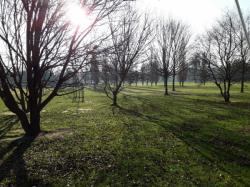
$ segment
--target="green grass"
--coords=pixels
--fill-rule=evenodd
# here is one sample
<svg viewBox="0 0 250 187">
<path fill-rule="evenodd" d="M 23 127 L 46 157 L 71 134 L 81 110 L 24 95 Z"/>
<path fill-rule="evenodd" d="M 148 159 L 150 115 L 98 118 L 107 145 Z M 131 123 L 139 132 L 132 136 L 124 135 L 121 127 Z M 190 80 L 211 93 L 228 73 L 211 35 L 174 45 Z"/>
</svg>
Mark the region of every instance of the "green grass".
<svg viewBox="0 0 250 187">
<path fill-rule="evenodd" d="M 8 113 L 6 108 L 0 103 L 0 185 L 35 186 L 248 186 L 250 182 L 250 84 L 247 85 L 246 93 L 240 94 L 238 85 L 233 86 L 231 103 L 225 104 L 213 84 L 208 84 L 204 87 L 189 82 L 184 88 L 177 87 L 177 91 L 168 96 L 163 96 L 163 85 L 150 87 L 134 86 L 126 88 L 119 98 L 120 108 L 111 108 L 111 101 L 106 98 L 104 93 L 87 90 L 85 103 L 72 103 L 72 99 L 68 96 L 57 98 L 42 112 L 42 128 L 48 133 L 31 142 L 26 139 L 20 139 L 23 133 L 18 124 L 15 124 L 15 117 Z"/>
</svg>

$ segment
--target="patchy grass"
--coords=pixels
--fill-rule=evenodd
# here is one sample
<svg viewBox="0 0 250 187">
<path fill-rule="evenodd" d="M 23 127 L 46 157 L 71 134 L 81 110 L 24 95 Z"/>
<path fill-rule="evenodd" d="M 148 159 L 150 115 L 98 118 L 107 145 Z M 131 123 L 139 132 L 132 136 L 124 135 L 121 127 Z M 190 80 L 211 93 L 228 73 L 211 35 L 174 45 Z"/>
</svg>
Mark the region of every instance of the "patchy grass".
<svg viewBox="0 0 250 187">
<path fill-rule="evenodd" d="M 34 140 L 22 138 L 23 132 L 15 121 L 15 117 L 10 114 L 0 103 L 0 185 L 33 186 L 161 186 L 246 186 L 250 184 L 250 91 L 248 86 L 245 94 L 240 94 L 238 84 L 233 87 L 231 103 L 225 104 L 213 84 L 204 86 L 189 83 L 183 88 L 177 87 L 177 92 L 172 92 L 170 96 L 163 96 L 163 85 L 149 87 L 135 86 L 126 88 L 119 98 L 121 107 L 115 109 L 110 106 L 111 102 L 101 92 L 86 91 L 86 103 L 74 104 L 69 96 L 55 99 L 42 113 L 42 129 L 48 132 Z"/>
</svg>

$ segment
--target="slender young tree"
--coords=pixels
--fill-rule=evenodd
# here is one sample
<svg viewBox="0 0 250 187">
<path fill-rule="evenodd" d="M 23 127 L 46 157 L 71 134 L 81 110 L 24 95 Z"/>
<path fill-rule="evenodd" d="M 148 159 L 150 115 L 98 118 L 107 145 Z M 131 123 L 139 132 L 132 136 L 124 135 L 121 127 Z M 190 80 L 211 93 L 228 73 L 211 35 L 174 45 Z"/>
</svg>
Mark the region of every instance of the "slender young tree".
<svg viewBox="0 0 250 187">
<path fill-rule="evenodd" d="M 201 60 L 201 65 L 199 70 L 199 74 L 200 82 L 203 83 L 204 87 L 209 78 L 209 74 L 208 65 L 206 62 L 206 60 L 202 59 Z"/>
<path fill-rule="evenodd" d="M 106 81 L 105 87 L 104 89 L 106 94 L 112 101 L 112 106 L 118 106 L 117 97 L 123 88 L 123 84 L 130 70 L 139 62 L 139 58 L 142 56 L 145 49 L 149 41 L 149 37 L 151 36 L 151 30 L 149 21 L 147 16 L 141 16 L 137 14 L 135 10 L 133 10 L 131 6 L 128 6 L 124 12 L 117 18 L 110 19 L 109 25 L 111 38 L 110 36 L 110 42 L 106 45 L 110 45 L 108 55 L 107 53 L 106 67 L 108 67 L 108 77 L 113 77 L 113 83 L 110 81 Z M 110 78 L 107 79 L 110 80 Z"/>
<path fill-rule="evenodd" d="M 234 68 L 237 61 L 238 60 L 237 49 L 238 48 L 237 41 L 236 29 L 231 16 L 227 13 L 213 28 L 212 30 L 208 32 L 206 36 L 203 36 L 204 41 L 202 43 L 203 53 L 202 57 L 208 65 L 209 70 L 214 81 L 216 85 L 219 89 L 222 97 L 223 97 L 225 102 L 230 102 L 230 91 L 232 84 L 232 80 L 238 70 Z"/>
<path fill-rule="evenodd" d="M 178 71 L 178 78 L 180 86 L 184 87 L 184 83 L 187 79 L 188 73 L 188 65 L 185 60 L 181 61 L 180 62 L 180 63 Z"/>
<path fill-rule="evenodd" d="M 149 74 L 149 76 L 151 84 L 152 87 L 153 84 L 157 85 L 159 80 L 159 66 L 156 58 L 152 59 L 154 60 L 149 64 L 149 71 L 150 69 Z"/>
<path fill-rule="evenodd" d="M 193 54 L 190 61 L 190 67 L 192 79 L 195 83 L 198 81 L 199 75 L 199 70 L 201 61 L 199 52 L 197 52 Z"/>
<path fill-rule="evenodd" d="M 177 44 L 177 48 L 175 48 L 175 53 L 172 55 L 174 55 L 173 59 L 173 71 L 172 76 L 173 74 L 173 80 L 172 91 L 175 91 L 175 83 L 176 75 L 181 67 L 182 69 L 183 67 L 183 65 L 186 64 L 186 60 L 188 51 L 188 45 L 190 37 L 188 30 L 184 29 L 187 27 L 183 26 L 183 29 L 181 33 L 180 32 L 181 38 L 179 42 L 177 39 L 178 46 Z M 182 64 L 182 68 L 181 66 Z"/>
<path fill-rule="evenodd" d="M 178 67 L 179 57 L 177 56 L 181 56 L 180 51 L 183 46 L 184 42 L 189 43 L 186 41 L 190 38 L 189 37 L 188 27 L 179 21 L 171 18 L 167 20 L 161 19 L 157 26 L 156 33 L 156 39 L 157 41 L 156 48 L 158 59 L 160 66 L 160 71 L 164 79 L 165 95 L 168 95 L 168 80 L 172 72 L 173 78 L 173 90 L 175 90 L 175 80 L 177 68 Z"/>
<path fill-rule="evenodd" d="M 147 74 L 149 80 L 151 84 L 151 87 L 154 83 L 156 86 L 159 80 L 159 64 L 157 56 L 155 53 L 155 52 L 152 46 L 151 46 L 149 50 L 149 54 L 147 58 L 148 63 L 144 64 L 146 66 Z"/>
<path fill-rule="evenodd" d="M 157 42 L 157 51 L 158 57 L 160 64 L 160 70 L 159 70 L 162 75 L 164 79 L 165 95 L 167 95 L 169 94 L 168 89 L 168 81 L 170 74 L 171 70 L 170 69 L 170 63 L 171 55 L 173 51 L 173 45 L 174 39 L 176 36 L 175 24 L 174 20 L 171 19 L 167 20 L 161 19 L 157 26 L 156 36 Z"/>
<path fill-rule="evenodd" d="M 241 87 L 240 92 L 244 94 L 245 80 L 247 69 L 247 64 L 249 60 L 249 55 L 250 55 L 249 51 L 249 47 L 247 41 L 242 24 L 239 24 L 240 20 L 236 19 L 234 19 L 234 23 L 236 24 L 237 39 L 237 43 L 239 52 L 239 60 L 241 64 Z M 250 16 L 246 19 L 245 24 L 246 28 L 249 32 L 250 28 Z M 233 13 L 231 13 L 233 18 L 234 17 L 235 17 Z"/>
<path fill-rule="evenodd" d="M 97 51 L 98 53 L 97 48 L 99 47 L 95 46 L 93 52 L 91 52 L 90 68 L 91 78 L 91 83 L 92 83 L 95 90 L 96 90 L 97 86 L 99 83 L 100 73 L 99 66 L 99 62 L 97 58 Z"/>
<path fill-rule="evenodd" d="M 176 36 L 174 39 L 173 45 L 172 64 L 172 91 L 173 91 L 177 90 L 175 88 L 176 77 L 180 63 L 181 63 L 181 61 L 185 60 L 186 54 L 188 49 L 188 45 L 190 37 L 190 33 L 188 29 L 188 26 L 185 25 L 180 22 L 177 23 L 176 32 Z"/>
<path fill-rule="evenodd" d="M 146 73 L 146 69 L 145 65 L 142 65 L 140 71 L 140 79 L 143 87 L 144 85 L 144 84 L 146 80 L 146 75 L 147 77 Z"/>
</svg>

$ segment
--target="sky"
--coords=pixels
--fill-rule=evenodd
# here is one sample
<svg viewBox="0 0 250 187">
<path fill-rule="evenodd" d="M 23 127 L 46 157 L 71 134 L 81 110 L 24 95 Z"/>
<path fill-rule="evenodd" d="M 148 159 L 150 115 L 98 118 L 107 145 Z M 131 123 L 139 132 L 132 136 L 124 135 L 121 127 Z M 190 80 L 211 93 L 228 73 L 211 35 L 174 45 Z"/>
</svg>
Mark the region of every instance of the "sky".
<svg viewBox="0 0 250 187">
<path fill-rule="evenodd" d="M 199 34 L 203 32 L 207 29 L 212 26 L 215 21 L 220 18 L 221 15 L 227 10 L 236 10 L 235 0 L 137 0 L 137 6 L 142 12 L 146 11 L 151 13 L 151 15 L 158 16 L 170 16 L 181 20 L 187 23 L 191 27 L 191 31 L 195 34 Z M 239 2 L 244 14 L 250 10 L 250 0 L 239 0 Z"/>
</svg>

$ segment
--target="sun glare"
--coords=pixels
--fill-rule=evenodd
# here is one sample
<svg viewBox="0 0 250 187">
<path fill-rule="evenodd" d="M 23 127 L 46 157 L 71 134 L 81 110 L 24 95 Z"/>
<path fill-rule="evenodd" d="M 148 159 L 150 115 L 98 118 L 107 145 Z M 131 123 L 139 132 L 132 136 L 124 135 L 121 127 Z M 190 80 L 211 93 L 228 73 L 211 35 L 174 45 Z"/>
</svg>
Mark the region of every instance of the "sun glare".
<svg viewBox="0 0 250 187">
<path fill-rule="evenodd" d="M 91 25 L 91 21 L 86 9 L 83 8 L 76 4 L 72 5 L 69 5 L 67 9 L 67 17 L 72 25 L 74 26 L 78 26 L 84 28 L 86 28 Z"/>
</svg>

